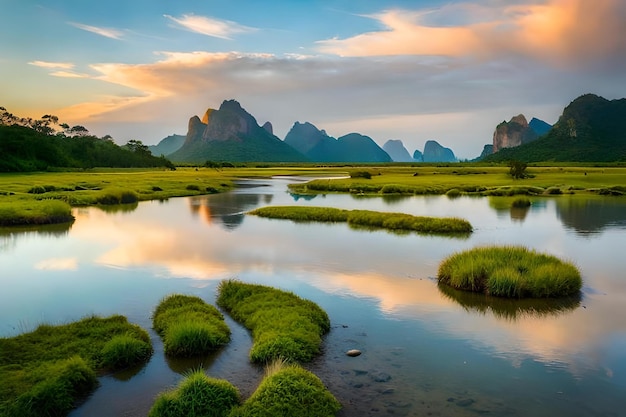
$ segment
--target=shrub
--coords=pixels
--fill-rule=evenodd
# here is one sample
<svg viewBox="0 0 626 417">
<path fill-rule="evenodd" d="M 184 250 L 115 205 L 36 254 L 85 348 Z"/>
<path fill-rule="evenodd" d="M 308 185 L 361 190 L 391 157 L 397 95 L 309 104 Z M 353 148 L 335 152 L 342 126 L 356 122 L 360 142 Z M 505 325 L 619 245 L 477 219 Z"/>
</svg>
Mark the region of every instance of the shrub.
<svg viewBox="0 0 626 417">
<path fill-rule="evenodd" d="M 249 356 L 253 362 L 264 363 L 280 358 L 290 361 L 301 361 L 308 362 L 319 353 L 323 335 L 330 330 L 330 321 L 327 315 L 321 308 L 311 301 L 303 299 L 292 293 L 264 286 L 244 283 L 234 280 L 227 280 L 220 283 L 218 290 L 218 305 L 227 310 L 232 317 L 252 331 L 253 345 Z"/>
<path fill-rule="evenodd" d="M 461 191 L 459 189 L 455 188 L 454 188 L 452 189 L 451 189 L 446 192 L 446 196 L 449 198 L 456 198 L 460 196 L 461 195 Z"/>
<path fill-rule="evenodd" d="M 223 315 L 214 307 L 206 303 L 198 297 L 175 294 L 163 299 L 156 308 L 153 317 L 153 326 L 156 332 L 163 338 L 165 353 L 172 356 L 179 356 L 188 357 L 207 353 L 230 341 L 230 330 L 224 321 Z"/>
<path fill-rule="evenodd" d="M 227 381 L 208 377 L 200 369 L 189 374 L 178 386 L 175 390 L 163 393 L 158 396 L 148 415 L 150 417 L 227 417 L 233 408 L 240 403 L 240 395 L 238 390 Z"/>
<path fill-rule="evenodd" d="M 370 172 L 366 171 L 354 171 L 350 173 L 350 177 L 353 178 L 358 178 L 371 179 L 372 175 Z"/>
<path fill-rule="evenodd" d="M 134 191 L 126 189 L 116 188 L 108 188 L 101 193 L 96 199 L 96 203 L 105 205 L 128 204 L 135 203 L 139 201 L 139 197 Z"/>
<path fill-rule="evenodd" d="M 186 190 L 195 191 L 200 191 L 200 187 L 198 185 L 194 184 L 190 184 L 186 186 Z"/>
<path fill-rule="evenodd" d="M 287 365 L 281 364 L 271 366 L 258 388 L 252 395 L 241 407 L 237 407 L 231 414 L 232 417 L 290 417 L 294 416 L 319 417 L 335 416 L 342 406 L 337 400 L 327 389 L 319 378 L 312 373 L 296 365 Z"/>
<path fill-rule="evenodd" d="M 439 282 L 458 289 L 477 292 L 483 292 L 489 295 L 520 298 L 525 297 L 537 298 L 552 297 L 560 297 L 574 294 L 580 291 L 582 284 L 580 273 L 574 265 L 564 262 L 553 256 L 538 253 L 523 247 L 505 246 L 501 247 L 483 247 L 455 254 L 449 257 L 440 264 L 438 272 L 438 278 Z"/>
<path fill-rule="evenodd" d="M 558 187 L 550 187 L 544 191 L 545 194 L 554 195 L 559 195 L 563 193 L 561 189 Z"/>
</svg>

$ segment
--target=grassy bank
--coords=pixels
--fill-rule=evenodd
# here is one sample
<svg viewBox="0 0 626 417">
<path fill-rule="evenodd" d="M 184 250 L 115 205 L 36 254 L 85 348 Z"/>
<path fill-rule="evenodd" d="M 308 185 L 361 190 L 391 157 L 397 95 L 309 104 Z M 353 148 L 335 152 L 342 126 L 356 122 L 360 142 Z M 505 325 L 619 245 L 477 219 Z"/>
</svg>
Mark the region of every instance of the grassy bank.
<svg viewBox="0 0 626 417">
<path fill-rule="evenodd" d="M 62 201 L 56 200 L 44 200 L 40 201 L 22 200 L 4 201 L 0 198 L 0 226 L 33 225 L 55 224 L 72 222 L 75 218 L 72 214 L 70 205 Z"/>
<path fill-rule="evenodd" d="M 328 316 L 321 308 L 311 301 L 303 299 L 292 293 L 264 286 L 244 283 L 234 280 L 229 280 L 219 283 L 217 304 L 223 308 L 236 320 L 252 331 L 253 344 L 250 354 L 251 361 L 258 363 L 268 363 L 277 359 L 306 362 L 311 360 L 319 353 L 323 335 L 330 330 L 330 322 Z"/>
<path fill-rule="evenodd" d="M 266 368 L 266 374 L 256 391 L 252 395 L 243 405 L 234 409 L 230 415 L 232 417 L 290 417 L 294 416 L 319 417 L 327 417 L 334 416 L 340 410 L 341 406 L 334 396 L 330 393 L 319 378 L 312 373 L 294 364 L 289 365 L 279 360 Z"/>
<path fill-rule="evenodd" d="M 291 185 L 291 191 L 299 193 L 324 193 L 335 192 L 344 193 L 389 195 L 393 194 L 412 195 L 442 195 L 451 192 L 451 196 L 462 195 L 491 195 L 500 196 L 523 195 L 551 195 L 561 193 L 582 193 L 608 195 L 624 195 L 626 191 L 626 167 L 560 166 L 535 166 L 527 168 L 528 178 L 514 180 L 509 174 L 509 168 L 505 166 L 484 166 L 468 164 L 450 164 L 446 166 L 438 166 L 432 165 L 365 167 L 371 178 L 367 178 L 363 175 L 350 178 L 316 180 L 301 184 Z"/>
<path fill-rule="evenodd" d="M 411 231 L 430 234 L 467 234 L 472 232 L 472 226 L 468 221 L 456 218 L 441 218 L 418 216 L 400 213 L 392 213 L 363 210 L 347 210 L 334 208 L 301 206 L 273 206 L 254 209 L 248 214 L 271 218 L 286 219 L 299 222 L 317 221 L 322 222 L 345 222 L 354 227 L 380 228 L 395 231 Z"/>
<path fill-rule="evenodd" d="M 115 371 L 144 362 L 150 357 L 152 350 L 147 332 L 135 325 L 131 324 L 123 316 L 113 316 L 108 318 L 90 317 L 70 324 L 57 326 L 42 325 L 32 332 L 9 338 L 0 338 L 0 416 L 63 416 L 75 406 L 77 400 L 89 394 L 97 386 L 96 373 Z"/>
<path fill-rule="evenodd" d="M 518 298 L 531 297 L 531 298 L 560 297 L 576 294 L 580 291 L 582 284 L 580 273 L 573 264 L 564 262 L 553 256 L 545 254 L 541 254 L 523 247 L 507 246 L 499 247 L 495 246 L 478 248 L 454 254 L 446 259 L 439 265 L 438 274 L 439 282 L 461 290 L 485 293 L 494 296 Z"/>
<path fill-rule="evenodd" d="M 202 370 L 192 372 L 173 390 L 160 394 L 156 400 L 148 415 L 150 417 L 225 417 L 229 415 L 234 407 L 240 404 L 240 395 L 238 390 L 227 381 L 213 378 L 206 376 Z"/>
<path fill-rule="evenodd" d="M 199 297 L 174 294 L 163 299 L 156 308 L 153 314 L 153 326 L 155 330 L 163 339 L 165 353 L 172 356 L 189 357 L 208 353 L 223 345 L 227 344 L 230 340 L 230 330 L 224 321 L 223 315 L 214 307 L 206 303 Z"/>
</svg>

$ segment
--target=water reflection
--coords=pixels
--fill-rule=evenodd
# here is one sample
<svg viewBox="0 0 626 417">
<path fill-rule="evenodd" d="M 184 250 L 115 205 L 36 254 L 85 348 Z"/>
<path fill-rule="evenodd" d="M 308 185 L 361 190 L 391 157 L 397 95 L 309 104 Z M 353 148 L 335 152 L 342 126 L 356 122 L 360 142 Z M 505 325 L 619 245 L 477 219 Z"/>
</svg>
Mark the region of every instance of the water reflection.
<svg viewBox="0 0 626 417">
<path fill-rule="evenodd" d="M 31 235 L 31 236 L 50 237 L 62 238 L 67 236 L 75 221 L 73 221 L 64 223 L 47 225 L 32 225 L 24 226 L 0 227 L 0 252 L 9 250 L 15 246 L 18 239 Z"/>
<path fill-rule="evenodd" d="M 258 206 L 262 200 L 264 204 L 270 204 L 273 198 L 273 194 L 254 194 L 232 193 L 226 193 L 207 196 L 202 196 L 189 198 L 189 207 L 193 215 L 200 217 L 208 225 L 215 223 L 222 225 L 227 230 L 233 230 L 239 227 L 243 223 L 246 212 Z"/>
<path fill-rule="evenodd" d="M 590 197 L 579 198 L 579 197 L 560 198 L 556 199 L 556 204 L 557 216 L 567 228 L 575 230 L 578 234 L 587 235 L 598 233 L 610 227 L 615 228 L 626 228 L 626 199 L 618 197 L 609 197 L 605 196 L 596 198 Z"/>
<path fill-rule="evenodd" d="M 461 291 L 444 284 L 438 284 L 439 291 L 447 298 L 454 301 L 463 307 L 467 312 L 475 312 L 484 315 L 490 312 L 497 318 L 509 321 L 515 321 L 524 318 L 530 317 L 539 318 L 549 316 L 555 316 L 575 309 L 580 306 L 581 300 L 581 294 L 571 297 L 567 297 L 555 299 L 510 299 L 498 297 L 491 297 L 487 295 L 475 293 L 467 291 Z"/>
</svg>

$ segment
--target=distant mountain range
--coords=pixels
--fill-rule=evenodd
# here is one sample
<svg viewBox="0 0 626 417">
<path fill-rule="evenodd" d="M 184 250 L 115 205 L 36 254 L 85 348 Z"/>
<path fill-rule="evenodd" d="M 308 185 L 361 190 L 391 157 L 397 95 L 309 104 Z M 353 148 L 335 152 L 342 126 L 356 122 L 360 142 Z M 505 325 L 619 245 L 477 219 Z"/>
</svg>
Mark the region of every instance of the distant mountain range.
<svg viewBox="0 0 626 417">
<path fill-rule="evenodd" d="M 253 116 L 246 112 L 236 100 L 228 100 L 223 102 L 218 110 L 210 109 L 205 112 L 202 120 L 196 116 L 190 118 L 187 136 L 171 135 L 161 141 L 158 145 L 149 147 L 154 155 L 164 155 L 175 162 L 200 163 L 211 161 L 301 162 L 372 163 L 401 162 L 454 162 L 458 161 L 452 149 L 444 147 L 434 140 L 426 141 L 423 151 L 417 150 L 411 155 L 400 140 L 388 140 L 381 149 L 371 137 L 353 132 L 335 139 L 309 122 L 295 122 L 283 141 L 274 135 L 271 123 L 267 121 L 261 128 Z M 575 99 L 565 110 L 555 127 L 539 119 L 533 117 L 529 123 L 522 113 L 498 124 L 495 128 L 491 144 L 486 145 L 477 160 L 487 160 L 492 161 L 514 159 L 530 161 L 552 160 L 565 161 L 605 161 L 626 159 L 624 152 L 624 135 L 617 127 L 625 117 L 626 99 L 610 101 L 590 93 Z"/>
</svg>

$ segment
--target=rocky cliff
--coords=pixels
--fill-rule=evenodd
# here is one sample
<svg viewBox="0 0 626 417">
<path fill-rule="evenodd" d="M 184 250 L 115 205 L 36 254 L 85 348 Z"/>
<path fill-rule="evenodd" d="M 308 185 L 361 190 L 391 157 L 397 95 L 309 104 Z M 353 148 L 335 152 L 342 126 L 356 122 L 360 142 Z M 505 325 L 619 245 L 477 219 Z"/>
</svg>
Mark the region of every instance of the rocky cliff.
<svg viewBox="0 0 626 417">
<path fill-rule="evenodd" d="M 180 135 L 171 135 L 163 139 L 156 145 L 149 146 L 148 148 L 154 156 L 159 156 L 163 155 L 167 157 L 167 156 L 181 148 L 185 141 L 186 136 Z"/>
<path fill-rule="evenodd" d="M 436 141 L 432 140 L 428 140 L 425 144 L 423 155 L 423 162 L 457 162 L 457 159 L 453 151 L 449 148 L 444 147 Z"/>
<path fill-rule="evenodd" d="M 414 160 L 404 146 L 402 140 L 389 140 L 383 145 L 382 149 L 390 156 L 393 161 L 398 162 L 414 162 Z"/>
<path fill-rule="evenodd" d="M 244 110 L 236 100 L 228 100 L 223 102 L 218 110 L 210 109 L 204 113 L 202 120 L 196 116 L 190 118 L 185 142 L 181 148 L 170 155 L 170 159 L 177 162 L 189 162 L 193 163 L 204 162 L 208 160 L 217 161 L 291 162 L 299 162 L 306 161 L 305 157 L 272 134 L 266 123 L 265 128 L 258 125 L 255 118 L 251 114 Z"/>
<path fill-rule="evenodd" d="M 531 129 L 524 115 L 520 114 L 520 115 L 515 116 L 508 122 L 504 121 L 497 126 L 493 135 L 493 152 L 495 153 L 504 148 L 509 148 L 518 146 L 535 140 L 538 136 L 533 129 Z"/>
</svg>

